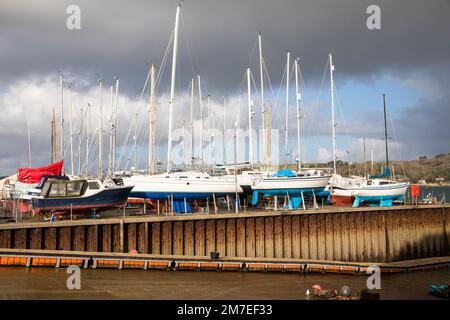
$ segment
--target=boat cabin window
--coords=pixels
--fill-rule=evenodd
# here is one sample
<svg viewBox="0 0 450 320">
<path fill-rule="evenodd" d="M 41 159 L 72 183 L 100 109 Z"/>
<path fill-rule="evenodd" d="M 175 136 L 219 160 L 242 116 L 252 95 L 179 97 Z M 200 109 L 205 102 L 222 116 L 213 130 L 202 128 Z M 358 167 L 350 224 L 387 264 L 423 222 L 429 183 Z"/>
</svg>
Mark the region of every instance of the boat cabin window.
<svg viewBox="0 0 450 320">
<path fill-rule="evenodd" d="M 72 182 L 68 182 L 67 185 L 67 196 L 80 196 L 82 192 L 83 183 L 79 181 L 76 181 Z"/>
<path fill-rule="evenodd" d="M 390 184 L 389 181 L 381 181 L 380 180 L 379 185 L 386 185 Z"/>
<path fill-rule="evenodd" d="M 96 190 L 100 189 L 100 184 L 99 186 L 98 182 L 94 181 L 88 183 L 88 188 L 92 190 Z"/>
<path fill-rule="evenodd" d="M 55 182 L 51 183 L 48 194 L 48 197 L 66 197 L 81 196 L 84 191 L 83 188 L 83 181 L 71 181 L 67 182 Z M 46 192 L 45 188 L 43 191 Z"/>
<path fill-rule="evenodd" d="M 372 185 L 372 181 L 370 179 L 368 182 L 367 180 L 367 185 Z"/>
<path fill-rule="evenodd" d="M 66 187 L 65 183 L 52 183 L 50 187 L 49 193 L 49 197 L 62 197 L 66 196 Z"/>
</svg>

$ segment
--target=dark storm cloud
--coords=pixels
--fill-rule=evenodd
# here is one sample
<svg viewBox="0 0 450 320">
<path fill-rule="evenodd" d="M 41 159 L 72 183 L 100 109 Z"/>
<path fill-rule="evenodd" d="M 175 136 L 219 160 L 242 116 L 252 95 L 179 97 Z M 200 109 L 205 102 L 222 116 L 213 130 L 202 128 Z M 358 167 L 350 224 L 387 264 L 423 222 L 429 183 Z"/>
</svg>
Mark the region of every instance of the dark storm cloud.
<svg viewBox="0 0 450 320">
<path fill-rule="evenodd" d="M 207 88 L 226 91 L 238 88 L 246 63 L 257 67 L 256 32 L 262 30 L 265 58 L 273 83 L 279 83 L 285 62 L 285 49 L 302 58 L 305 77 L 320 79 L 328 53 L 333 52 L 340 77 L 362 77 L 366 80 L 387 70 L 404 71 L 421 68 L 446 61 L 450 55 L 450 4 L 447 0 L 415 1 L 393 0 L 389 1 L 331 0 L 297 1 L 290 0 L 276 1 L 247 1 L 190 0 L 182 2 L 182 33 L 180 39 L 180 88 L 187 84 L 193 69 L 203 75 Z M 3 1 L 0 5 L 0 38 L 2 45 L 0 52 L 1 69 L 0 80 L 1 85 L 30 74 L 56 73 L 60 70 L 89 75 L 94 79 L 101 77 L 107 79 L 117 74 L 124 80 L 122 87 L 134 94 L 140 91 L 148 63 L 159 64 L 173 27 L 176 1 L 20 1 Z M 81 31 L 70 31 L 65 26 L 66 8 L 73 3 L 81 7 Z M 366 28 L 366 9 L 370 3 L 381 6 L 381 30 L 371 31 Z"/>
</svg>

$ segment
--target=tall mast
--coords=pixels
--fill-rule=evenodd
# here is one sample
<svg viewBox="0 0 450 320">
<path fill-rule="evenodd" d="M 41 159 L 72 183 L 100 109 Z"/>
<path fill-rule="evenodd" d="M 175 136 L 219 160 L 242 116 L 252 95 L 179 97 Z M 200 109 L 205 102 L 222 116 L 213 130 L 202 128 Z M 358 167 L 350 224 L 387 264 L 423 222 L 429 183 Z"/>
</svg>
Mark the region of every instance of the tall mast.
<svg viewBox="0 0 450 320">
<path fill-rule="evenodd" d="M 183 120 L 182 131 L 182 138 L 181 142 L 182 148 L 182 157 L 181 162 L 184 169 L 185 164 L 186 148 L 185 140 L 186 134 L 186 120 Z"/>
<path fill-rule="evenodd" d="M 116 144 L 117 130 L 117 119 L 118 101 L 119 81 L 119 77 L 114 77 L 115 82 L 116 80 L 115 89 L 115 98 L 113 112 L 113 145 L 112 162 L 112 166 L 114 172 L 116 165 L 115 159 L 116 155 L 116 148 L 117 142 Z"/>
<path fill-rule="evenodd" d="M 240 120 L 240 110 L 241 100 L 241 96 L 239 96 L 236 106 L 236 145 L 235 149 L 236 153 L 235 162 L 238 161 L 239 149 L 239 138 Z"/>
<path fill-rule="evenodd" d="M 374 161 L 374 154 L 373 150 L 374 151 L 372 147 L 371 149 L 371 170 L 373 173 Z"/>
<path fill-rule="evenodd" d="M 72 125 L 73 119 L 73 110 L 71 95 L 71 86 L 68 87 L 69 91 L 69 99 L 70 117 L 69 121 L 70 137 L 70 153 L 71 165 L 70 163 L 71 170 L 71 174 L 74 175 L 74 165 L 73 146 L 73 123 Z"/>
<path fill-rule="evenodd" d="M 203 101 L 201 89 L 201 80 L 200 75 L 197 75 L 198 79 L 198 88 L 199 96 L 200 112 L 200 116 L 201 120 L 200 125 L 200 148 L 201 152 L 202 170 L 204 166 L 204 149 L 203 151 L 204 145 L 204 122 L 203 105 Z"/>
<path fill-rule="evenodd" d="M 149 144 L 148 149 L 149 147 L 148 153 L 149 151 L 148 158 L 148 173 L 155 173 L 155 143 L 156 121 L 155 99 L 156 91 L 156 70 L 155 65 L 152 64 L 151 69 L 150 95 L 149 106 Z"/>
<path fill-rule="evenodd" d="M 226 162 L 226 121 L 227 103 L 227 97 L 224 97 L 224 103 L 223 122 L 223 132 L 222 136 L 223 142 L 223 163 L 225 166 Z"/>
<path fill-rule="evenodd" d="M 299 78 L 298 80 L 299 67 L 298 58 L 294 60 L 295 73 L 295 77 L 296 99 L 296 104 L 297 126 L 297 143 L 298 165 L 298 171 L 302 170 L 301 169 L 301 143 L 300 116 L 300 106 L 301 94 L 299 90 Z"/>
<path fill-rule="evenodd" d="M 63 110 L 64 112 L 63 105 L 64 100 L 63 97 L 63 75 L 64 74 L 60 73 L 60 80 L 61 100 L 61 105 L 60 124 L 60 159 L 63 160 L 64 158 L 64 117 Z"/>
<path fill-rule="evenodd" d="M 56 133 L 56 118 L 54 108 L 53 110 L 52 128 L 52 134 L 53 152 L 53 158 L 52 162 L 56 162 L 58 158 L 57 157 L 58 152 L 57 148 Z"/>
<path fill-rule="evenodd" d="M 114 97 L 113 84 L 111 84 L 110 87 L 110 95 L 111 111 L 108 117 L 109 131 L 109 148 L 108 165 L 108 169 L 109 175 L 113 175 L 113 137 L 114 125 L 113 121 L 114 109 Z"/>
<path fill-rule="evenodd" d="M 333 171 L 336 175 L 336 134 L 335 130 L 336 124 L 335 120 L 334 99 L 334 81 L 333 77 L 334 67 L 332 60 L 332 56 L 330 52 L 329 56 L 330 74 L 330 89 L 331 99 L 332 119 L 332 129 L 333 149 Z"/>
<path fill-rule="evenodd" d="M 102 122 L 103 124 L 102 107 L 102 91 L 103 87 L 102 80 L 98 80 L 99 86 L 99 96 L 100 100 L 99 107 L 99 124 L 98 141 L 99 145 L 98 150 L 98 176 L 102 178 L 103 172 L 103 165 L 102 161 L 103 155 L 103 127 Z"/>
<path fill-rule="evenodd" d="M 137 127 L 138 118 L 138 114 L 136 111 L 135 116 L 135 121 L 134 119 L 135 126 L 134 130 L 135 129 L 133 138 L 134 142 L 134 165 L 135 171 L 137 168 L 137 133 L 138 125 Z"/>
<path fill-rule="evenodd" d="M 89 147 L 90 139 L 90 105 L 88 102 L 87 111 L 87 117 L 88 115 L 87 124 L 86 143 L 86 158 L 85 162 L 86 168 L 86 177 L 90 176 L 89 175 L 89 153 L 90 145 Z"/>
<path fill-rule="evenodd" d="M 172 64 L 171 85 L 169 107 L 169 112 L 168 143 L 167 166 L 167 172 L 170 172 L 171 168 L 172 152 L 172 139 L 173 113 L 175 88 L 176 72 L 177 54 L 178 44 L 178 40 L 179 18 L 181 4 L 177 6 L 175 22 L 174 39 L 173 49 Z"/>
<path fill-rule="evenodd" d="M 251 166 L 252 168 L 253 166 L 253 145 L 252 128 L 252 124 L 253 112 L 252 108 L 251 91 L 251 72 L 249 66 L 247 69 L 247 83 L 248 103 L 248 109 L 249 129 L 249 162 Z"/>
<path fill-rule="evenodd" d="M 388 168 L 389 164 L 388 149 L 388 142 L 387 127 L 386 110 L 386 105 L 385 94 L 383 94 L 383 98 L 384 112 L 384 116 L 385 134 L 385 140 L 386 158 L 386 165 Z"/>
<path fill-rule="evenodd" d="M 209 124 L 209 134 L 208 153 L 208 160 L 212 166 L 212 125 L 212 120 L 211 103 L 211 96 L 212 95 L 208 94 L 207 99 L 207 108 Z"/>
<path fill-rule="evenodd" d="M 285 112 L 285 159 L 285 163 L 287 163 L 288 153 L 289 155 L 288 144 L 288 117 L 289 97 L 289 88 L 290 68 L 290 53 L 291 52 L 287 51 L 287 55 L 286 74 L 286 91 Z"/>
<path fill-rule="evenodd" d="M 27 130 L 28 148 L 28 166 L 30 169 L 32 165 L 31 162 L 31 142 L 30 125 L 29 116 L 27 112 Z"/>
<path fill-rule="evenodd" d="M 194 168 L 193 167 L 194 147 L 194 96 L 195 84 L 195 80 L 193 77 L 191 80 L 191 102 L 190 123 L 190 142 L 189 161 L 190 169 Z"/>
<path fill-rule="evenodd" d="M 77 175 L 80 176 L 81 174 L 81 155 L 82 137 L 83 123 L 85 115 L 83 111 L 83 109 L 81 106 L 81 115 L 80 126 L 78 134 L 79 135 L 78 140 L 78 164 Z"/>
<path fill-rule="evenodd" d="M 216 158 L 215 160 L 216 146 L 215 132 L 216 124 L 215 111 L 212 111 L 212 129 L 211 133 L 212 145 L 212 153 L 211 160 L 212 160 L 211 164 L 212 166 L 215 164 Z"/>
<path fill-rule="evenodd" d="M 263 64 L 262 43 L 262 39 L 261 32 L 259 32 L 258 35 L 259 53 L 260 75 L 261 96 L 261 100 L 262 128 L 262 147 L 263 153 L 265 153 L 265 163 L 267 166 L 268 160 L 267 154 L 265 151 L 266 149 L 266 145 L 267 141 L 265 141 L 266 133 L 265 115 L 264 94 L 264 87 L 263 68 Z"/>
</svg>

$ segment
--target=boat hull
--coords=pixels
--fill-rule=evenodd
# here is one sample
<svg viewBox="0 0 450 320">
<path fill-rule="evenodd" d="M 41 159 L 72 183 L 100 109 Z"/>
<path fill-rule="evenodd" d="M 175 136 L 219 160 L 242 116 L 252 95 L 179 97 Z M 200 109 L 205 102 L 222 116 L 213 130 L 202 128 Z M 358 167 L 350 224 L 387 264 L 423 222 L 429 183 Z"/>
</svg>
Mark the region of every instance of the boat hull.
<svg viewBox="0 0 450 320">
<path fill-rule="evenodd" d="M 98 212 L 107 210 L 113 208 L 120 207 L 126 204 L 129 194 L 133 187 L 129 186 L 111 189 L 105 189 L 95 194 L 86 197 L 66 198 L 32 198 L 32 203 L 33 209 L 35 213 L 56 212 L 85 211 L 94 211 Z"/>
<path fill-rule="evenodd" d="M 401 184 L 391 186 L 387 185 L 381 186 L 365 187 L 361 187 L 353 189 L 354 196 L 357 196 L 361 198 L 366 197 L 366 198 L 377 197 L 383 197 L 385 198 L 390 197 L 394 198 L 400 196 L 404 196 L 408 188 L 408 183 L 403 183 Z"/>
<path fill-rule="evenodd" d="M 394 201 L 399 201 L 404 202 L 405 194 L 408 188 L 409 183 L 402 183 L 398 184 L 390 186 L 390 185 L 367 187 L 362 187 L 354 190 L 355 198 L 353 202 L 353 207 L 359 207 L 359 205 L 367 203 L 371 205 L 388 206 L 392 206 Z"/>
<path fill-rule="evenodd" d="M 325 176 L 321 177 L 305 177 L 273 178 L 266 178 L 253 185 L 253 191 L 252 204 L 255 205 L 258 203 L 258 195 L 261 194 L 265 196 L 284 196 L 289 195 L 290 199 L 290 207 L 297 208 L 301 204 L 302 196 L 315 194 L 316 195 L 324 192 L 330 178 L 330 176 Z"/>
<path fill-rule="evenodd" d="M 354 196 L 354 192 L 352 189 L 336 188 L 336 187 L 331 189 L 331 203 L 337 206 L 351 206 L 353 203 L 355 198 Z"/>
<path fill-rule="evenodd" d="M 346 196 L 332 195 L 331 198 L 331 203 L 336 206 L 350 206 L 353 204 L 355 197 L 353 196 Z"/>
<path fill-rule="evenodd" d="M 219 197 L 243 192 L 242 188 L 233 181 L 228 179 L 195 179 L 197 178 L 183 179 L 146 176 L 136 177 L 124 178 L 124 184 L 126 185 L 135 186 L 129 196 L 136 198 L 153 199 L 166 200 L 172 198 L 175 200 L 179 200 L 200 199 L 209 198 L 214 196 Z"/>
</svg>

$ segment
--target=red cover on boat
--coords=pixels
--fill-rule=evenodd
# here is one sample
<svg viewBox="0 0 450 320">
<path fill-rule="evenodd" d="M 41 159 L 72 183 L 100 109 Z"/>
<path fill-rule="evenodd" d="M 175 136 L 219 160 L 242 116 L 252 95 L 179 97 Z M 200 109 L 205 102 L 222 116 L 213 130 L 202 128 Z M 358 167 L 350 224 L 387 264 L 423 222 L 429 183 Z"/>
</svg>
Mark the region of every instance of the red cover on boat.
<svg viewBox="0 0 450 320">
<path fill-rule="evenodd" d="M 62 170 L 63 166 L 63 161 L 60 161 L 45 167 L 33 168 L 18 168 L 18 181 L 25 183 L 38 183 L 44 175 L 61 175 Z"/>
</svg>

